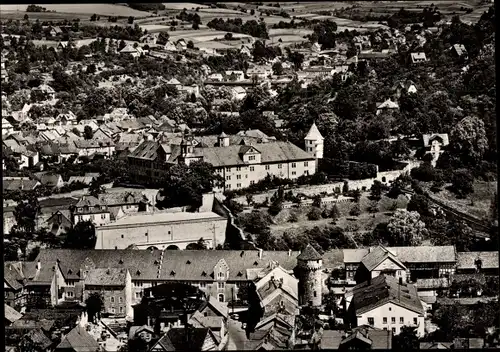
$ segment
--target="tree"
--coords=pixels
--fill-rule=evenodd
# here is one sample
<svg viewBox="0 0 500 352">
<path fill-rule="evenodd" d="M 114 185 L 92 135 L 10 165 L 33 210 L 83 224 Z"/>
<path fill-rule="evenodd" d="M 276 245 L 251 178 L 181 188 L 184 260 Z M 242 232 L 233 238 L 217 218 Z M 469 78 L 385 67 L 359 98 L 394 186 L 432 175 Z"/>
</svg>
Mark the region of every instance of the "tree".
<svg viewBox="0 0 500 352">
<path fill-rule="evenodd" d="M 199 239 L 197 243 L 191 243 L 186 246 L 186 250 L 206 250 L 207 248 L 206 242 L 205 241 L 202 236 L 202 238 Z"/>
<path fill-rule="evenodd" d="M 451 181 L 452 185 L 451 186 L 451 190 L 456 194 L 457 198 L 464 198 L 468 195 L 474 193 L 474 186 L 473 188 L 474 179 L 469 170 L 463 169 L 453 171 Z"/>
<path fill-rule="evenodd" d="M 357 203 L 355 203 L 351 210 L 349 214 L 352 216 L 359 216 L 361 214 L 361 210 L 359 204 Z"/>
<path fill-rule="evenodd" d="M 192 29 L 197 30 L 200 28 L 198 23 L 193 23 L 192 28 Z"/>
<path fill-rule="evenodd" d="M 129 16 L 128 19 L 128 24 L 133 24 L 134 22 L 134 17 L 133 16 Z"/>
<path fill-rule="evenodd" d="M 23 199 L 19 202 L 14 210 L 14 215 L 16 222 L 14 229 L 17 233 L 18 232 L 24 233 L 32 235 L 35 231 L 36 225 L 36 219 L 40 211 L 40 206 L 38 200 L 35 196 L 30 196 Z"/>
<path fill-rule="evenodd" d="M 416 194 L 411 196 L 411 198 L 407 206 L 407 210 L 410 211 L 415 211 L 417 212 L 423 217 L 429 216 L 429 202 L 427 198 L 423 195 Z"/>
<path fill-rule="evenodd" d="M 249 206 L 253 204 L 254 200 L 253 202 L 253 196 L 252 194 L 248 194 L 247 193 L 246 198 L 247 203 Z"/>
<path fill-rule="evenodd" d="M 161 208 L 168 208 L 182 206 L 188 206 L 195 210 L 202 205 L 202 194 L 213 191 L 213 188 L 221 185 L 223 181 L 221 176 L 217 174 L 212 164 L 201 161 L 196 161 L 191 163 L 189 167 L 184 164 L 177 164 L 170 167 L 165 176 L 161 182 L 160 195 L 163 199 L 156 204 Z"/>
<path fill-rule="evenodd" d="M 64 245 L 65 248 L 74 249 L 94 249 L 96 244 L 96 233 L 94 224 L 90 221 L 79 221 L 73 228 L 69 229 L 66 233 L 66 239 Z"/>
<path fill-rule="evenodd" d="M 333 204 L 332 208 L 330 210 L 330 216 L 334 221 L 338 219 L 340 217 L 340 213 L 337 204 Z"/>
<path fill-rule="evenodd" d="M 398 209 L 391 218 L 387 226 L 388 241 L 390 246 L 416 246 L 420 245 L 424 237 L 428 233 L 425 227 L 425 223 L 420 220 L 420 214 L 414 211 L 409 211 Z"/>
<path fill-rule="evenodd" d="M 368 211 L 371 213 L 377 213 L 379 211 L 378 206 L 378 201 L 376 200 L 372 200 L 370 203 L 369 208 L 368 206 Z"/>
<path fill-rule="evenodd" d="M 87 126 L 84 127 L 84 139 L 89 140 L 93 138 L 93 131 L 91 127 L 87 125 Z"/>
<path fill-rule="evenodd" d="M 321 219 L 321 216 L 322 212 L 320 208 L 315 206 L 313 206 L 308 213 L 307 216 L 309 220 L 313 220 L 313 221 Z"/>
<path fill-rule="evenodd" d="M 419 350 L 419 340 L 416 327 L 408 326 L 402 326 L 399 335 L 394 336 L 393 345 L 395 350 L 404 351 Z"/>
<path fill-rule="evenodd" d="M 192 49 L 194 49 L 194 45 L 193 41 L 189 40 L 191 41 L 188 41 L 187 46 L 187 48 Z"/>
<path fill-rule="evenodd" d="M 233 36 L 234 35 L 230 32 L 229 32 L 225 34 L 224 38 L 229 41 L 232 40 Z"/>
<path fill-rule="evenodd" d="M 348 193 L 349 191 L 349 186 L 347 181 L 344 181 L 343 188 L 342 187 L 342 192 L 344 195 Z"/>
<path fill-rule="evenodd" d="M 282 202 L 281 200 L 277 200 L 272 203 L 268 209 L 269 214 L 270 214 L 273 216 L 275 216 L 279 214 L 283 208 Z"/>
<path fill-rule="evenodd" d="M 278 61 L 279 62 L 274 63 L 272 67 L 273 73 L 275 75 L 282 75 L 283 73 L 283 68 L 282 63 Z"/>
<path fill-rule="evenodd" d="M 97 178 L 93 178 L 90 183 L 88 189 L 88 193 L 92 196 L 96 197 L 97 199 L 99 196 L 99 194 L 105 193 L 105 189 L 103 186 L 103 178 L 100 174 Z"/>
<path fill-rule="evenodd" d="M 381 198 L 382 192 L 385 187 L 384 186 L 380 181 L 376 180 L 375 180 L 371 188 L 371 198 L 375 200 L 380 200 Z"/>
<path fill-rule="evenodd" d="M 461 162 L 466 166 L 476 166 L 480 160 L 481 161 L 488 147 L 488 140 L 486 136 L 485 124 L 481 119 L 475 116 L 468 116 L 463 119 L 451 130 L 450 137 L 450 144 L 449 148 L 451 153 L 459 157 Z"/>
<path fill-rule="evenodd" d="M 93 322 L 97 322 L 100 318 L 100 314 L 101 312 L 104 308 L 104 299 L 101 293 L 97 292 L 91 292 L 85 301 L 88 316 L 88 320 Z"/>
</svg>

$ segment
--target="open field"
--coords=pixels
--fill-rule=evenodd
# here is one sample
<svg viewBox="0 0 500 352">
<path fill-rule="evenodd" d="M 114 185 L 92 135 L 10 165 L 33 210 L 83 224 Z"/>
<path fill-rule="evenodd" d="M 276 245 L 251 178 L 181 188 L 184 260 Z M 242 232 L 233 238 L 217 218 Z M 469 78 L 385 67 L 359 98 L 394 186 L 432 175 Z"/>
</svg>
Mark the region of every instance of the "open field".
<svg viewBox="0 0 500 352">
<path fill-rule="evenodd" d="M 152 13 L 136 10 L 124 5 L 110 4 L 88 4 L 83 3 L 79 4 L 36 4 L 39 6 L 44 7 L 49 11 L 55 11 L 58 13 L 85 15 L 91 16 L 93 14 L 104 16 L 117 16 L 126 17 L 130 16 L 139 17 L 143 17 L 152 16 Z M 23 17 L 28 5 L 24 4 L 22 5 L 0 5 L 0 13 L 3 17 L 4 13 L 15 12 L 22 12 Z M 29 15 L 35 17 L 40 13 L 28 13 Z"/>
<path fill-rule="evenodd" d="M 218 31 L 210 29 L 203 30 L 184 30 L 180 31 L 170 32 L 170 38 L 172 41 L 176 41 L 180 39 L 191 40 L 198 42 L 205 42 L 212 41 L 216 39 L 223 39 L 227 32 L 222 31 Z M 251 36 L 245 34 L 237 33 L 233 33 L 233 38 L 251 38 Z"/>
<path fill-rule="evenodd" d="M 187 3 L 163 3 L 164 6 L 165 4 L 166 9 L 183 10 L 184 8 L 189 9 L 193 9 L 198 8 L 202 9 L 203 8 L 210 8 L 209 6 L 200 4 L 185 2 Z"/>
<path fill-rule="evenodd" d="M 469 199 L 456 199 L 455 195 L 445 188 L 440 193 L 432 193 L 432 197 L 447 203 L 451 207 L 463 212 L 479 218 L 486 218 L 489 216 L 491 201 L 497 189 L 497 182 L 476 182 L 474 185 L 474 193 L 467 198 Z M 473 203 L 470 203 L 472 199 Z"/>
</svg>

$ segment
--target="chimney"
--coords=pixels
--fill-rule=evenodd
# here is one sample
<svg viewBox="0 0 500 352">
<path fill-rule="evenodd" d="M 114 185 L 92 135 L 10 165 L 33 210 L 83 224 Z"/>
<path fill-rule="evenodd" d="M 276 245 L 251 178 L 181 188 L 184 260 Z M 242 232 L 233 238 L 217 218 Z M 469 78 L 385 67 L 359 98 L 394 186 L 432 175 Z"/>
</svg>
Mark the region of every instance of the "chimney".
<svg viewBox="0 0 500 352">
<path fill-rule="evenodd" d="M 291 248 L 290 250 L 289 248 L 288 254 L 289 258 L 291 256 L 292 252 Z"/>
<path fill-rule="evenodd" d="M 262 259 L 263 250 L 261 249 L 259 249 L 259 259 Z"/>
</svg>

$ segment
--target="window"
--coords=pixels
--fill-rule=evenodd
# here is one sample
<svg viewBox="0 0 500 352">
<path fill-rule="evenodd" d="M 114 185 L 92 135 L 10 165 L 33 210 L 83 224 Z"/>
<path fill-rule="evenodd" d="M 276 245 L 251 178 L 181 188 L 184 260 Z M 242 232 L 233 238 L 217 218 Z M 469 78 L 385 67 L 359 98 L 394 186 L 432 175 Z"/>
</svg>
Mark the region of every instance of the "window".
<svg viewBox="0 0 500 352">
<path fill-rule="evenodd" d="M 250 155 L 252 156 L 249 156 L 248 160 L 252 161 L 256 160 L 256 159 L 255 155 Z"/>
<path fill-rule="evenodd" d="M 387 317 L 383 317 L 383 324 L 387 324 Z"/>
<path fill-rule="evenodd" d="M 119 310 L 120 313 L 123 313 L 124 309 L 123 307 L 120 307 Z"/>
<path fill-rule="evenodd" d="M 392 327 L 394 328 L 391 329 L 393 334 L 397 333 L 396 332 L 396 328 Z"/>
<path fill-rule="evenodd" d="M 115 314 L 115 309 L 113 306 L 111 309 L 111 313 L 114 314 Z"/>
<path fill-rule="evenodd" d="M 142 295 L 142 293 L 140 292 L 136 292 L 135 294 L 135 298 L 138 299 L 140 299 Z"/>
<path fill-rule="evenodd" d="M 396 322 L 396 318 L 395 317 L 391 317 L 391 324 L 395 324 Z"/>
<path fill-rule="evenodd" d="M 374 318 L 372 317 L 368 317 L 368 324 L 373 326 L 374 324 Z"/>
<path fill-rule="evenodd" d="M 122 240 L 124 237 L 123 233 L 121 236 Z"/>
<path fill-rule="evenodd" d="M 119 297 L 119 303 L 123 303 L 123 297 Z"/>
<path fill-rule="evenodd" d="M 392 307 L 389 307 L 389 311 L 392 311 Z"/>
<path fill-rule="evenodd" d="M 223 294 L 219 294 L 218 297 L 219 302 L 224 302 L 224 295 Z"/>
<path fill-rule="evenodd" d="M 294 171 L 293 170 L 291 174 L 293 175 L 296 175 L 296 172 Z"/>
<path fill-rule="evenodd" d="M 224 279 L 224 273 L 223 272 L 219 272 L 217 275 L 218 279 Z"/>
<path fill-rule="evenodd" d="M 71 287 L 75 286 L 75 282 L 69 280 L 65 282 L 66 284 L 66 286 L 71 286 Z"/>
<path fill-rule="evenodd" d="M 90 214 L 90 219 L 93 220 L 95 219 L 93 213 L 91 216 Z"/>
<path fill-rule="evenodd" d="M 230 172 L 231 170 L 230 166 L 229 168 L 228 166 L 226 169 L 226 172 Z"/>
<path fill-rule="evenodd" d="M 218 289 L 224 289 L 225 285 L 225 283 L 223 282 L 218 282 Z"/>
<path fill-rule="evenodd" d="M 294 168 L 296 167 L 296 163 L 292 163 L 291 167 Z"/>
<path fill-rule="evenodd" d="M 101 218 L 103 221 L 106 217 L 105 214 L 101 214 Z"/>
<path fill-rule="evenodd" d="M 72 298 L 74 295 L 75 294 L 71 291 L 68 291 L 67 293 L 67 297 Z"/>
<path fill-rule="evenodd" d="M 304 175 L 308 175 L 309 173 L 306 169 L 304 172 Z"/>
<path fill-rule="evenodd" d="M 315 297 L 317 297 L 317 293 L 315 290 L 313 293 L 314 298 Z"/>
<path fill-rule="evenodd" d="M 226 176 L 226 180 L 231 180 L 231 176 Z"/>
<path fill-rule="evenodd" d="M 278 169 L 281 169 L 282 168 L 282 164 L 278 164 Z"/>
<path fill-rule="evenodd" d="M 308 162 L 306 162 L 308 161 L 304 162 L 304 166 L 307 167 L 308 167 Z"/>
<path fill-rule="evenodd" d="M 253 172 L 254 170 L 254 166 L 250 166 L 250 171 Z"/>
<path fill-rule="evenodd" d="M 417 325 L 417 318 L 413 318 L 413 321 L 414 325 Z"/>
<path fill-rule="evenodd" d="M 200 282 L 200 288 L 206 288 L 206 284 L 207 286 L 206 282 Z"/>
<path fill-rule="evenodd" d="M 241 167 L 237 167 L 236 170 L 237 171 L 241 171 Z"/>
<path fill-rule="evenodd" d="M 113 296 L 110 297 L 110 302 L 113 303 L 115 302 L 115 297 Z"/>
<path fill-rule="evenodd" d="M 226 184 L 226 188 L 229 189 L 231 188 L 231 185 L 230 184 Z"/>
<path fill-rule="evenodd" d="M 404 318 L 402 317 L 400 317 L 400 324 L 404 324 Z"/>
<path fill-rule="evenodd" d="M 265 170 L 269 170 L 270 168 L 269 164 L 268 166 L 267 164 L 265 167 Z"/>
<path fill-rule="evenodd" d="M 241 183 L 237 183 L 236 187 L 237 185 L 237 188 L 241 188 Z"/>
<path fill-rule="evenodd" d="M 252 180 L 251 182 L 250 180 L 250 185 L 252 185 L 256 182 Z"/>
<path fill-rule="evenodd" d="M 236 177 L 238 180 L 241 179 L 241 175 L 237 175 Z"/>
</svg>

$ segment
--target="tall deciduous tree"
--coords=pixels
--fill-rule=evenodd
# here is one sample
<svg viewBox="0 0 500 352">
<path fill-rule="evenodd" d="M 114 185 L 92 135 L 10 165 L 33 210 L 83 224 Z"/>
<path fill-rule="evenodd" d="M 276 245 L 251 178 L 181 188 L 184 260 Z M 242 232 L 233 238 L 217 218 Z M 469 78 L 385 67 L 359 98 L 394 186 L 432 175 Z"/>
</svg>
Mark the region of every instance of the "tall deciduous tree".
<svg viewBox="0 0 500 352">
<path fill-rule="evenodd" d="M 414 211 L 408 211 L 399 209 L 394 214 L 387 226 L 388 241 L 390 246 L 416 246 L 420 244 L 427 232 L 424 222 L 420 220 L 420 214 Z"/>
<path fill-rule="evenodd" d="M 96 244 L 96 233 L 94 224 L 90 221 L 80 221 L 71 229 L 66 232 L 66 239 L 64 245 L 65 248 L 76 249 L 94 249 Z"/>
<path fill-rule="evenodd" d="M 89 295 L 85 301 L 88 317 L 89 321 L 93 321 L 94 322 L 98 319 L 100 319 L 100 314 L 103 309 L 104 309 L 104 300 L 103 296 L 99 293 L 98 292 L 94 292 Z"/>
<path fill-rule="evenodd" d="M 458 156 L 463 164 L 467 166 L 472 166 L 477 165 L 478 162 L 481 161 L 484 154 L 488 148 L 488 142 L 484 122 L 476 116 L 468 116 L 461 120 L 452 130 L 450 136 L 450 152 Z"/>
<path fill-rule="evenodd" d="M 35 231 L 36 225 L 36 218 L 40 211 L 40 206 L 38 200 L 34 195 L 20 201 L 14 210 L 14 216 L 16 221 L 15 230 L 18 231 L 31 234 Z"/>
</svg>

